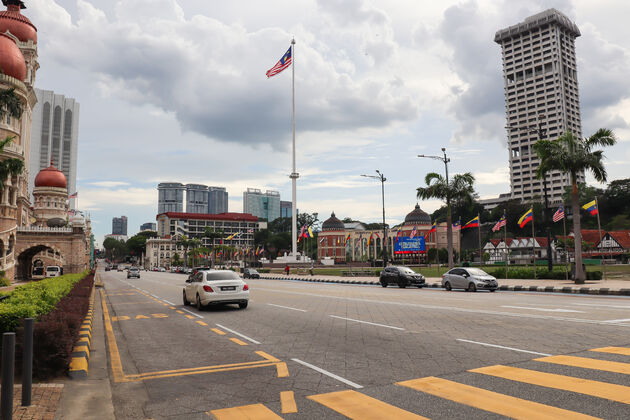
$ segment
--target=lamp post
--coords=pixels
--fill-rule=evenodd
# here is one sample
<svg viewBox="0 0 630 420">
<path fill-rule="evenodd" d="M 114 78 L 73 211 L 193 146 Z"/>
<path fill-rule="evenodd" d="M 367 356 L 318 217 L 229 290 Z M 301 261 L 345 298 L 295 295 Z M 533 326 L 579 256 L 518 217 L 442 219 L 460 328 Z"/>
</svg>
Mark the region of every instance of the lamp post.
<svg viewBox="0 0 630 420">
<path fill-rule="evenodd" d="M 449 269 L 453 268 L 453 254 L 452 231 L 452 218 L 450 200 L 450 187 L 448 173 L 448 164 L 450 161 L 446 154 L 446 148 L 441 148 L 442 153 L 443 151 L 443 156 L 426 155 L 422 154 L 417 157 L 424 158 L 428 158 L 438 160 L 443 162 L 445 166 L 446 183 L 447 187 L 446 195 L 447 211 L 447 238 L 448 260 Z"/>
<path fill-rule="evenodd" d="M 551 236 L 549 219 L 549 207 L 547 189 L 546 174 L 543 174 L 544 207 L 543 215 L 546 228 L 547 240 L 547 257 L 548 271 L 553 271 L 553 261 L 551 249 Z M 533 126 L 516 126 L 510 125 L 506 126 L 506 129 L 511 130 L 526 130 L 531 133 L 536 133 L 539 141 L 542 140 L 546 132 L 546 128 L 542 128 L 542 123 L 539 118 L 537 125 Z"/>
<path fill-rule="evenodd" d="M 384 183 L 386 180 L 385 176 L 379 170 L 375 170 L 378 175 L 362 175 L 360 176 L 377 179 L 381 182 L 382 190 L 382 206 L 383 228 L 384 232 L 383 249 L 383 267 L 387 267 L 388 253 L 388 247 L 387 249 L 388 238 L 387 227 L 385 223 L 385 215 L 384 192 Z"/>
</svg>

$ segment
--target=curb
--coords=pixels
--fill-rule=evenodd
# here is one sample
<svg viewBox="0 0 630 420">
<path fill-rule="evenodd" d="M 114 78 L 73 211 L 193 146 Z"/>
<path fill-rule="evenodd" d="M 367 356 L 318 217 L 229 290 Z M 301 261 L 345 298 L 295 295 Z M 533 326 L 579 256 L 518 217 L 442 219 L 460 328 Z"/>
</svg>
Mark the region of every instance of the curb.
<svg viewBox="0 0 630 420">
<path fill-rule="evenodd" d="M 90 297 L 90 301 L 88 311 L 79 332 L 79 340 L 75 345 L 72 352 L 72 357 L 69 369 L 69 375 L 71 379 L 83 378 L 87 378 L 88 368 L 88 363 L 92 338 L 92 329 L 94 305 L 94 299 L 95 287 L 93 286 Z"/>
<path fill-rule="evenodd" d="M 630 296 L 630 289 L 591 288 L 587 287 L 580 287 L 576 288 L 565 286 L 566 287 L 543 286 L 530 286 L 516 285 L 512 286 L 504 285 L 500 285 L 498 290 L 503 291 L 518 291 L 539 292 L 556 293 L 577 294 L 600 295 L 613 295 Z M 367 281 L 343 279 L 338 280 L 326 279 L 321 279 L 313 277 L 309 278 L 290 277 L 284 276 L 275 277 L 261 276 L 261 279 L 298 281 L 309 282 L 327 283 L 348 284 L 380 285 L 379 281 Z M 441 283 L 427 283 L 424 287 L 431 288 L 441 288 Z"/>
</svg>

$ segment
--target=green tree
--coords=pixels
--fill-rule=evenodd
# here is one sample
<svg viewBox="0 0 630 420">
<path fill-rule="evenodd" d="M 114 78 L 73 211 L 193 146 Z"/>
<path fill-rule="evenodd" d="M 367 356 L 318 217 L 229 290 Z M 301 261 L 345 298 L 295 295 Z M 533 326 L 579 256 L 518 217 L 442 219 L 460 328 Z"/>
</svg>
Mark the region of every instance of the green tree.
<svg viewBox="0 0 630 420">
<path fill-rule="evenodd" d="M 130 255 L 138 257 L 142 255 L 145 251 L 146 243 L 147 238 L 142 235 L 137 234 L 133 236 L 126 241 L 127 249 Z"/>
<path fill-rule="evenodd" d="M 23 160 L 16 158 L 8 158 L 0 161 L 0 191 L 4 189 L 6 180 L 11 176 L 16 176 L 23 172 L 24 164 Z M 7 145 L 13 141 L 15 137 L 8 136 L 3 140 L 0 141 L 0 154 Z"/>
<path fill-rule="evenodd" d="M 6 115 L 17 119 L 21 118 L 22 112 L 22 104 L 20 99 L 15 93 L 13 88 L 8 89 L 0 89 L 0 119 L 5 119 Z M 4 189 L 4 184 L 9 177 L 19 175 L 24 170 L 24 161 L 17 158 L 8 158 L 0 161 L 0 191 Z M 0 141 L 0 154 L 15 138 L 15 136 L 7 136 L 5 139 Z"/>
<path fill-rule="evenodd" d="M 175 252 L 172 257 L 171 260 L 171 264 L 174 266 L 180 266 L 182 262 L 180 258 L 179 253 Z"/>
<path fill-rule="evenodd" d="M 602 128 L 588 138 L 580 138 L 568 131 L 555 140 L 540 140 L 534 145 L 534 149 L 540 160 L 540 164 L 537 170 L 537 175 L 540 179 L 549 171 L 556 170 L 570 175 L 572 186 L 571 196 L 573 219 L 573 227 L 575 238 L 575 261 L 576 265 L 575 284 L 583 284 L 585 280 L 585 273 L 582 266 L 582 245 L 578 180 L 577 178 L 583 171 L 590 171 L 598 182 L 605 182 L 607 178 L 607 173 L 603 163 L 604 155 L 602 150 L 595 150 L 599 147 L 615 145 L 616 141 L 614 134 L 611 130 Z"/>
<path fill-rule="evenodd" d="M 472 204 L 477 196 L 474 190 L 474 177 L 471 173 L 457 174 L 447 183 L 445 178 L 436 173 L 428 173 L 425 177 L 425 181 L 426 187 L 417 187 L 417 197 L 424 200 L 435 198 L 445 201 L 447 206 L 447 232 L 448 264 L 449 268 L 453 268 L 453 248 L 451 203 L 465 203 Z"/>
</svg>

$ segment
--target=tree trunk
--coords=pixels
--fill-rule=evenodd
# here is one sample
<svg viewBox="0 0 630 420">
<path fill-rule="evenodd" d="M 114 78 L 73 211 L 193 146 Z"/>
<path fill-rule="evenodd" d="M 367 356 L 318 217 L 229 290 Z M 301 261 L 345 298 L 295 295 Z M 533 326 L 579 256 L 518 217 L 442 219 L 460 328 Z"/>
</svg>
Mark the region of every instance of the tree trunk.
<svg viewBox="0 0 630 420">
<path fill-rule="evenodd" d="M 447 241 L 448 259 L 448 263 L 449 269 L 453 268 L 453 251 L 452 228 L 452 218 L 450 204 L 450 199 L 447 205 Z M 437 246 L 437 232 L 436 234 L 436 248 Z"/>
<path fill-rule="evenodd" d="M 574 258 L 576 267 L 575 270 L 575 284 L 585 284 L 585 274 L 582 265 L 582 240 L 581 229 L 580 212 L 578 188 L 575 174 L 571 174 L 572 186 L 572 191 L 571 195 L 572 201 L 573 225 L 574 235 L 574 248 L 575 256 Z"/>
</svg>

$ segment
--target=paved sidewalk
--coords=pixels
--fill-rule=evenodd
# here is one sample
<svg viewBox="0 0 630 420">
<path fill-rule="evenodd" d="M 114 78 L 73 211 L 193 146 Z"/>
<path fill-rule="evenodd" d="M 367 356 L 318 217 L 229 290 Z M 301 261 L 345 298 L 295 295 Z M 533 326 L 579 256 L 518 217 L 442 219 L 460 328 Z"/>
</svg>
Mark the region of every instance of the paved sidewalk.
<svg viewBox="0 0 630 420">
<path fill-rule="evenodd" d="M 579 285 L 570 280 L 526 279 L 501 279 L 497 279 L 499 286 L 499 290 L 516 291 L 526 291 L 587 294 L 616 295 L 625 295 L 630 296 L 630 280 L 590 280 L 583 284 Z M 351 284 L 379 284 L 378 277 L 345 277 L 326 275 L 316 275 L 312 276 L 308 275 L 293 274 L 288 276 L 279 274 L 263 274 L 261 278 L 285 280 L 338 283 Z M 427 287 L 437 288 L 441 287 L 441 278 L 426 278 Z"/>
<path fill-rule="evenodd" d="M 21 406 L 21 400 L 22 386 L 18 384 L 14 385 L 13 406 L 13 420 L 53 420 L 55 415 L 56 410 L 63 391 L 64 385 L 60 384 L 32 384 L 31 405 L 26 407 Z"/>
</svg>

